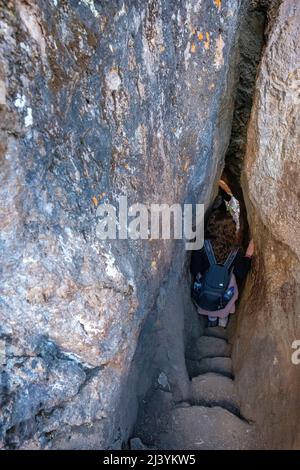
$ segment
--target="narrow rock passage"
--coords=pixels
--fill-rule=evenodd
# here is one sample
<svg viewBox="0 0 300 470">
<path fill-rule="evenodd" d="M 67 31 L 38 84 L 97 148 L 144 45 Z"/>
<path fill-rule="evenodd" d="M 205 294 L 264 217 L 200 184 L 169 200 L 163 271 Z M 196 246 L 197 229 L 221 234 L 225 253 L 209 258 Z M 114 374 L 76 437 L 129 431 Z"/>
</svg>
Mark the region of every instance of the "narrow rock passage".
<svg viewBox="0 0 300 470">
<path fill-rule="evenodd" d="M 186 366 L 190 381 L 189 397 L 184 397 L 184 401 L 178 403 L 172 393 L 172 387 L 161 387 L 156 383 L 141 403 L 133 435 L 140 439 L 139 445 L 159 449 L 213 450 L 224 449 L 256 449 L 264 447 L 263 441 L 257 432 L 255 424 L 247 422 L 242 415 L 234 380 L 234 372 L 232 366 L 230 341 L 233 335 L 227 335 L 236 320 L 233 316 L 226 331 L 220 327 L 200 329 L 199 337 L 195 340 L 192 334 L 186 344 L 185 357 Z M 246 143 L 247 124 L 250 114 L 257 70 L 265 38 L 264 34 L 267 18 L 264 2 L 250 2 L 247 12 L 241 24 L 239 42 L 239 74 L 231 136 L 225 159 L 226 163 L 222 177 L 225 181 L 229 182 L 234 196 L 238 199 L 240 207 L 240 230 L 236 234 L 236 227 L 233 221 L 228 219 L 221 221 L 223 215 L 216 211 L 208 218 L 205 237 L 218 240 L 213 249 L 219 262 L 223 262 L 234 244 L 246 248 L 249 241 L 249 231 L 247 217 L 240 180 L 240 175 Z M 132 442 L 132 448 L 137 448 L 137 439 Z M 240 294 L 243 286 L 239 285 Z"/>
<path fill-rule="evenodd" d="M 196 313 L 195 321 L 202 324 L 198 336 L 188 340 L 185 347 L 185 362 L 189 380 L 189 393 L 178 403 L 172 393 L 172 388 L 169 384 L 166 375 L 164 381 L 161 380 L 162 372 L 158 377 L 157 383 L 145 398 L 140 410 L 135 429 L 135 436 L 139 437 L 143 444 L 158 449 L 214 450 L 223 449 L 255 449 L 263 446 L 257 435 L 254 424 L 247 422 L 241 415 L 238 396 L 235 387 L 231 356 L 232 343 L 234 338 L 236 315 L 231 315 L 227 329 L 219 327 L 203 327 L 208 318 L 199 317 Z M 232 215 L 225 214 L 221 207 L 212 212 L 207 222 L 205 237 L 214 239 L 214 249 L 219 258 L 219 262 L 223 262 L 224 254 L 236 242 L 238 235 Z"/>
<path fill-rule="evenodd" d="M 261 442 L 257 435 L 254 424 L 248 423 L 240 414 L 238 397 L 235 391 L 231 360 L 231 346 L 228 341 L 228 332 L 219 326 L 214 328 L 206 328 L 203 335 L 187 351 L 186 362 L 190 379 L 190 397 L 188 401 L 175 404 L 172 398 L 172 392 L 168 390 L 157 390 L 144 400 L 145 405 L 139 417 L 135 430 L 135 437 L 139 437 L 145 445 L 158 449 L 214 450 L 223 449 L 256 449 L 262 447 Z"/>
</svg>

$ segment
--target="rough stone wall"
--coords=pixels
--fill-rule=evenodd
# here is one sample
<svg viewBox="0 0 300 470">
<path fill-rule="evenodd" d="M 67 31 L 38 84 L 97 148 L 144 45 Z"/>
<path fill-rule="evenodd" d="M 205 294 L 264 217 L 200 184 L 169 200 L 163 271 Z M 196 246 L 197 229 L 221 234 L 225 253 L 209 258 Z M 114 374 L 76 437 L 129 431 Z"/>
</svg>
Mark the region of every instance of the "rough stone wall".
<svg viewBox="0 0 300 470">
<path fill-rule="evenodd" d="M 300 448 L 299 405 L 300 381 L 300 366 L 292 363 L 293 342 L 300 339 L 300 262 L 299 170 L 299 119 L 300 115 L 299 86 L 299 35 L 300 5 L 297 0 L 283 0 L 269 35 L 268 43 L 264 52 L 256 86 L 256 93 L 248 131 L 243 186 L 249 217 L 249 223 L 256 245 L 256 258 L 239 309 L 238 324 L 233 357 L 237 386 L 242 406 L 241 411 L 244 416 L 257 422 L 269 448 Z"/>
<path fill-rule="evenodd" d="M 155 308 L 160 286 L 170 270 L 172 258 L 176 256 L 177 278 L 183 269 L 185 256 L 183 243 L 136 241 L 101 242 L 96 236 L 96 207 L 105 200 L 115 204 L 119 195 L 127 195 L 130 202 L 210 202 L 212 189 L 221 171 L 231 127 L 233 78 L 231 70 L 240 5 L 239 1 L 205 1 L 137 0 L 100 2 L 91 0 L 11 0 L 0 2 L 0 74 L 1 144 L 0 148 L 1 306 L 0 314 L 1 360 L 1 446 L 16 448 L 94 448 L 119 447 L 130 431 L 122 427 L 122 407 L 120 402 L 143 323 Z"/>
</svg>

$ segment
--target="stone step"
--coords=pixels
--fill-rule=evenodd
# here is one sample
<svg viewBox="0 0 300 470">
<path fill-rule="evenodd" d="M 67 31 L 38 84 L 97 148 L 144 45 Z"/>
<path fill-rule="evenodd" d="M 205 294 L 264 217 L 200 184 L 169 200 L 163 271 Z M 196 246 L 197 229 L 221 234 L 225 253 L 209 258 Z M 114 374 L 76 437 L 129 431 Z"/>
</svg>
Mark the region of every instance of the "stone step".
<svg viewBox="0 0 300 470">
<path fill-rule="evenodd" d="M 204 358 L 199 361 L 191 360 L 186 361 L 187 368 L 190 378 L 195 377 L 201 374 L 204 374 L 208 372 L 214 372 L 225 376 L 233 379 L 232 362 L 231 358 L 227 357 L 214 357 L 212 358 Z"/>
<path fill-rule="evenodd" d="M 227 329 L 218 326 L 216 327 L 209 327 L 205 328 L 204 333 L 205 336 L 207 336 L 219 338 L 226 340 L 228 339 L 228 334 Z"/>
<path fill-rule="evenodd" d="M 163 450 L 230 450 L 228 449 L 237 450 L 256 449 L 261 447 L 260 439 L 257 439 L 255 428 L 226 410 L 220 407 L 191 406 L 184 408 L 175 408 L 171 414 L 167 433 L 159 435 L 156 447 Z"/>
<path fill-rule="evenodd" d="M 142 442 L 140 438 L 136 437 L 134 437 L 130 439 L 129 447 L 130 445 L 130 450 L 154 450 L 156 449 L 147 446 Z"/>
<path fill-rule="evenodd" d="M 231 353 L 231 347 L 224 339 L 216 338 L 217 337 L 201 336 L 196 342 L 196 352 L 197 356 L 189 359 L 201 360 L 203 358 L 210 358 L 218 356 L 219 357 L 229 357 Z"/>
<path fill-rule="evenodd" d="M 220 406 L 230 411 L 235 414 L 239 415 L 239 401 L 234 389 L 234 383 L 232 379 L 215 373 L 210 372 L 193 378 L 191 387 L 192 393 L 192 399 L 191 401 L 192 405 L 211 406 Z"/>
</svg>

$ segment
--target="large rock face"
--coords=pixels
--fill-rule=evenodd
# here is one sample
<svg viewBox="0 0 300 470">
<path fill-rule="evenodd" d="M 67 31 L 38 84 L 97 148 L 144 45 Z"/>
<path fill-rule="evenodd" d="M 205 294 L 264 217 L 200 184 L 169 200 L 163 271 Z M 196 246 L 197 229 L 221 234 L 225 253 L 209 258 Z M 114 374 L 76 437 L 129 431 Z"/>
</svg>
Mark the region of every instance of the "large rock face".
<svg viewBox="0 0 300 470">
<path fill-rule="evenodd" d="M 185 251 L 183 242 L 137 241 L 101 242 L 96 235 L 96 208 L 104 199 L 115 204 L 119 195 L 127 195 L 130 203 L 209 202 L 216 179 L 222 168 L 231 127 L 233 77 L 230 71 L 240 6 L 240 1 L 184 1 L 158 0 L 119 2 L 43 0 L 11 0 L 0 6 L 1 36 L 0 81 L 1 142 L 0 147 L 1 180 L 0 187 L 1 211 L 1 298 L 0 325 L 2 375 L 1 380 L 1 446 L 36 448 L 91 448 L 118 447 L 128 436 L 134 415 L 134 405 L 126 420 L 120 403 L 143 322 L 157 308 L 156 299 L 169 298 L 158 289 L 169 272 L 176 252 L 176 267 L 167 285 L 169 289 L 175 288 L 184 268 Z M 174 319 L 183 318 L 174 305 Z"/>
<path fill-rule="evenodd" d="M 240 308 L 237 336 L 233 355 L 237 385 L 242 402 L 242 412 L 244 416 L 257 422 L 262 430 L 269 448 L 300 448 L 299 410 L 300 376 L 300 365 L 296 364 L 299 355 L 295 349 L 294 341 L 300 339 L 300 262 L 300 249 L 299 176 L 300 172 L 299 159 L 300 142 L 299 131 L 300 104 L 299 99 L 299 59 L 300 55 L 299 36 L 300 6 L 298 0 L 284 0 L 281 5 L 264 52 L 256 86 L 256 94 L 248 131 L 247 148 L 243 184 L 249 215 L 250 226 L 254 236 L 257 253 L 256 259 Z"/>
</svg>

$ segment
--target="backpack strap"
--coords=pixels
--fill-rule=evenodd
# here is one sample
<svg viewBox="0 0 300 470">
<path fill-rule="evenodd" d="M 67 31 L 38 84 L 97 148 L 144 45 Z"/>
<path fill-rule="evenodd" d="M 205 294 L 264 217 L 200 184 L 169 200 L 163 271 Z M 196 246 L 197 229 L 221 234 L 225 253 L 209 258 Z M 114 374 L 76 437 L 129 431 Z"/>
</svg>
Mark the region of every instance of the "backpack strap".
<svg viewBox="0 0 300 470">
<path fill-rule="evenodd" d="M 239 248 L 234 248 L 229 254 L 226 260 L 223 265 L 224 266 L 229 270 L 231 267 L 239 251 Z"/>
<path fill-rule="evenodd" d="M 209 263 L 211 266 L 217 264 L 217 262 L 215 256 L 210 240 L 205 240 L 204 243 L 205 252 L 207 256 Z"/>
</svg>

